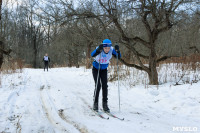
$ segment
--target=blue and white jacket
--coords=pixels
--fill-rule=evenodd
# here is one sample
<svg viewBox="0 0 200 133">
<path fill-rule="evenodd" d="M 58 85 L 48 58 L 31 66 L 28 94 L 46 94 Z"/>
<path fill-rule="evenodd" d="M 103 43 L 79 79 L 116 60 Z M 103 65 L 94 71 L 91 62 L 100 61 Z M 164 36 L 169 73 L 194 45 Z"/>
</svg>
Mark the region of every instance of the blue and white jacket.
<svg viewBox="0 0 200 133">
<path fill-rule="evenodd" d="M 91 54 L 92 57 L 96 57 L 95 58 L 93 62 L 93 66 L 97 69 L 99 69 L 99 61 L 100 63 L 100 69 L 107 69 L 108 66 L 111 58 L 112 58 L 112 54 L 114 57 L 117 57 L 118 54 L 112 46 L 111 45 L 110 51 L 107 53 L 103 52 L 105 51 L 103 49 L 101 53 L 97 53 L 97 50 L 98 46 Z M 121 55 L 120 52 L 118 57 L 121 58 Z"/>
</svg>

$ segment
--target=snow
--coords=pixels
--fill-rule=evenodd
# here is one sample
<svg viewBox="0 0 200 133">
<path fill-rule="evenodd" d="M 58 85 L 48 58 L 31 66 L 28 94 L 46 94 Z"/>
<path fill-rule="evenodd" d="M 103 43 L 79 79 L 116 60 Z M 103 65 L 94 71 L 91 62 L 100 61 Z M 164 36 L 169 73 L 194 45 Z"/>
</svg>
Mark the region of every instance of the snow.
<svg viewBox="0 0 200 133">
<path fill-rule="evenodd" d="M 49 70 L 49 72 L 45 72 L 41 69 L 24 69 L 22 73 L 4 74 L 1 76 L 2 84 L 0 91 L 0 132 L 42 133 L 64 133 L 62 132 L 76 133 L 80 132 L 85 133 L 168 133 L 179 132 L 177 131 L 173 131 L 173 127 L 188 127 L 197 128 L 196 132 L 200 132 L 200 82 L 174 86 L 175 82 L 178 80 L 176 76 L 170 77 L 170 72 L 167 77 L 163 75 L 166 69 L 159 70 L 159 74 L 161 85 L 157 86 L 145 85 L 142 83 L 148 82 L 147 75 L 138 70 L 134 77 L 133 73 L 119 81 L 120 85 L 121 110 L 119 113 L 118 96 L 118 90 L 117 81 L 111 82 L 108 83 L 109 89 L 108 94 L 110 110 L 116 115 L 121 118 L 125 118 L 124 122 L 111 117 L 109 120 L 105 120 L 98 117 L 88 108 L 88 105 L 92 105 L 94 87 L 94 83 L 91 70 L 87 70 L 83 67 L 80 68 L 54 68 Z M 186 77 L 191 77 L 187 80 L 193 81 L 194 73 L 188 72 Z M 110 66 L 109 76 L 113 70 Z M 174 70 L 173 74 L 180 72 Z M 121 73 L 125 72 L 121 67 Z M 101 100 L 100 100 L 99 107 L 101 107 Z M 99 98 L 102 99 L 101 92 Z M 167 65 L 168 69 L 173 69 L 168 66 Z M 132 73 L 136 71 L 131 69 Z M 197 77 L 199 73 L 195 73 Z M 108 117 L 105 113 L 104 116 Z"/>
</svg>

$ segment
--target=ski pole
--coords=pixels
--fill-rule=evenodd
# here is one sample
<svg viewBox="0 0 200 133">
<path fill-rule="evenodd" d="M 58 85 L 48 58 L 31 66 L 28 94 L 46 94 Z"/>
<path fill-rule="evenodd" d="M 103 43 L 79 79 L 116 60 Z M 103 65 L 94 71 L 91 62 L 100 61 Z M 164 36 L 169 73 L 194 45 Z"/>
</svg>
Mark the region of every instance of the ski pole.
<svg viewBox="0 0 200 133">
<path fill-rule="evenodd" d="M 100 64 L 101 54 L 100 52 L 99 65 L 98 72 L 96 84 L 95 89 L 93 100 L 93 102 L 95 102 L 96 94 L 98 82 L 100 69 Z"/>
<path fill-rule="evenodd" d="M 119 73 L 118 60 L 118 52 L 117 54 L 117 69 L 118 81 L 118 91 L 119 103 L 119 113 L 120 111 L 120 94 L 119 81 Z"/>
</svg>

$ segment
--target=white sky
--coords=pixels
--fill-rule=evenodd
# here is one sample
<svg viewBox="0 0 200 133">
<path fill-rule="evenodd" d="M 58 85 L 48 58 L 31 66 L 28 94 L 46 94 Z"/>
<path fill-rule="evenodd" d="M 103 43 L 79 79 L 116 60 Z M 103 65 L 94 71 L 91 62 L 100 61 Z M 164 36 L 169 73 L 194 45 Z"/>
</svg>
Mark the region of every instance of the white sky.
<svg viewBox="0 0 200 133">
<path fill-rule="evenodd" d="M 3 2 L 2 7 L 6 7 L 4 6 L 11 8 L 13 8 L 17 7 L 17 3 L 19 6 L 22 2 L 22 0 L 3 0 Z"/>
</svg>

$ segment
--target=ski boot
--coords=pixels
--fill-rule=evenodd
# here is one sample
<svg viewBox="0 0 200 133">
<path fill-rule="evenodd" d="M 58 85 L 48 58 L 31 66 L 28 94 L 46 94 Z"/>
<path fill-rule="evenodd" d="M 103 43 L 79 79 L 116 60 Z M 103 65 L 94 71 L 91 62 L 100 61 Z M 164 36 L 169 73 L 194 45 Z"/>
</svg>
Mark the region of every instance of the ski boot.
<svg viewBox="0 0 200 133">
<path fill-rule="evenodd" d="M 97 112 L 98 112 L 98 103 L 96 101 L 93 105 L 93 110 Z"/>
<path fill-rule="evenodd" d="M 107 102 L 103 102 L 103 108 L 104 112 L 106 112 L 110 113 L 110 108 L 109 110 Z"/>
</svg>

